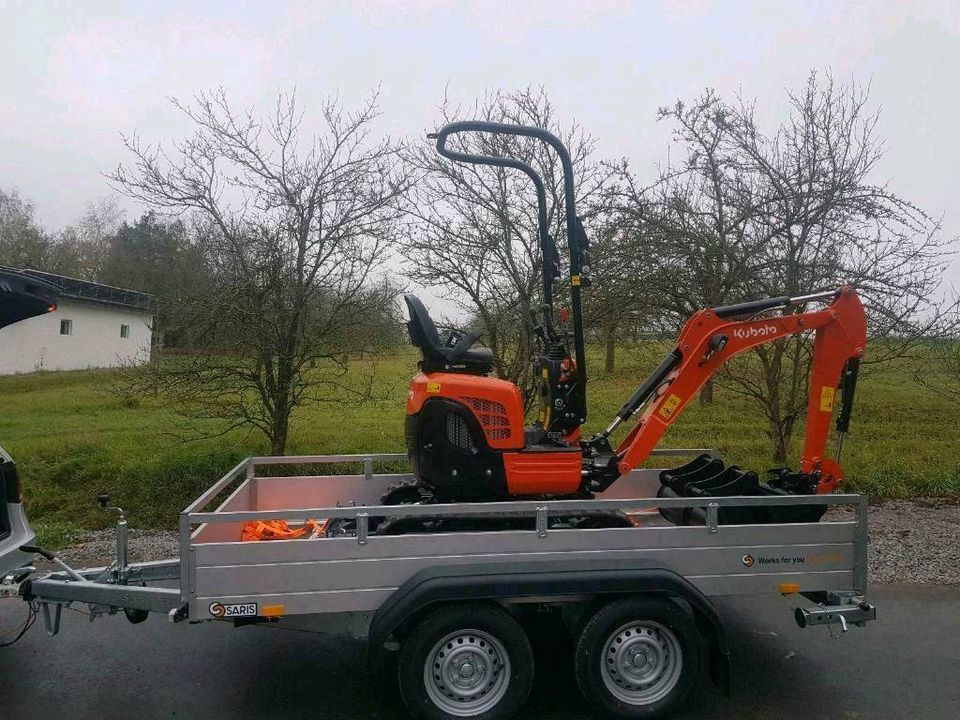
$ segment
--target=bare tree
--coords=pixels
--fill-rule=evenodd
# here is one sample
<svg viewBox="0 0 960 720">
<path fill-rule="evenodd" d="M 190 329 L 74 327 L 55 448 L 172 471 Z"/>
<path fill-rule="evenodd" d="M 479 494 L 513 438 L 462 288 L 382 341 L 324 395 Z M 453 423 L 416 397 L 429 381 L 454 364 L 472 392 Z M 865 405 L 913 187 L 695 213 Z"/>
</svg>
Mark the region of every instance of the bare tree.
<svg viewBox="0 0 960 720">
<path fill-rule="evenodd" d="M 836 85 L 832 79 L 811 74 L 801 92 L 788 94 L 790 117 L 772 136 L 762 132 L 752 104 L 739 100 L 729 104 L 708 91 L 689 108 L 681 103 L 660 113 L 678 126 L 677 137 L 687 153 L 681 167 L 664 170 L 661 183 L 645 198 L 647 226 L 663 238 L 660 291 L 677 313 L 731 301 L 770 295 L 795 295 L 848 283 L 856 286 L 867 303 L 872 341 L 867 359 L 871 364 L 907 355 L 924 338 L 939 312 L 933 298 L 942 279 L 949 243 L 941 237 L 939 223 L 873 179 L 883 146 L 876 134 L 877 115 L 868 110 L 868 89 Z M 805 408 L 810 354 L 808 338 L 798 337 L 767 345 L 729 365 L 720 379 L 725 386 L 756 401 L 765 413 L 777 462 L 785 461 L 793 432 Z"/>
<path fill-rule="evenodd" d="M 77 222 L 64 228 L 57 236 L 58 254 L 61 259 L 62 271 L 79 278 L 94 281 L 101 281 L 111 248 L 111 239 L 119 228 L 125 214 L 116 196 L 106 196 L 87 203 L 84 213 Z"/>
<path fill-rule="evenodd" d="M 79 221 L 57 232 L 47 233 L 35 219 L 35 208 L 32 202 L 21 197 L 16 190 L 7 193 L 0 189 L 0 264 L 46 271 L 98 282 L 109 247 L 110 235 L 116 230 L 123 215 L 116 198 L 102 198 L 87 204 L 86 211 Z"/>
<path fill-rule="evenodd" d="M 133 162 L 118 167 L 109 177 L 119 190 L 160 210 L 188 214 L 197 226 L 209 271 L 208 287 L 185 307 L 182 322 L 190 327 L 198 347 L 186 357 L 150 368 L 151 377 L 177 405 L 194 416 L 221 419 L 220 432 L 243 426 L 262 430 L 277 455 L 286 450 L 291 415 L 299 404 L 340 398 L 345 387 L 341 380 L 349 353 L 376 347 L 381 335 L 356 331 L 370 319 L 394 315 L 396 289 L 380 275 L 399 213 L 398 199 L 408 185 L 396 165 L 397 149 L 389 140 L 371 138 L 371 126 L 377 116 L 376 94 L 354 111 L 345 111 L 337 100 L 327 101 L 320 112 L 320 131 L 310 134 L 293 95 L 280 94 L 274 110 L 263 117 L 233 109 L 222 91 L 198 95 L 191 104 L 173 103 L 195 124 L 194 134 L 174 144 L 172 151 L 142 143 L 136 136 L 124 138 Z"/>
<path fill-rule="evenodd" d="M 604 371 L 610 373 L 614 372 L 617 346 L 628 336 L 635 336 L 642 327 L 650 331 L 655 325 L 654 315 L 660 311 L 660 299 L 652 292 L 653 282 L 656 277 L 656 263 L 651 263 L 650 258 L 657 250 L 650 245 L 651 237 L 646 228 L 629 223 L 625 225 L 617 213 L 608 218 L 606 213 L 598 223 L 591 254 L 592 285 L 584 295 L 584 313 L 593 329 L 590 339 L 601 341 L 604 347 Z"/>
<path fill-rule="evenodd" d="M 660 167 L 658 180 L 651 186 L 639 186 L 624 164 L 618 168 L 619 182 L 611 187 L 616 220 L 622 232 L 638 237 L 646 236 L 648 278 L 644 286 L 656 300 L 662 314 L 661 322 L 677 331 L 685 318 L 700 308 L 717 306 L 742 298 L 745 272 L 742 260 L 751 256 L 753 244 L 759 241 L 746 230 L 753 211 L 748 200 L 758 192 L 755 178 L 743 170 L 741 153 L 728 140 L 725 125 L 717 120 L 726 112 L 724 103 L 713 91 L 707 90 L 690 107 L 679 101 L 673 106 L 659 109 L 658 119 L 674 123 L 674 141 L 682 148 L 683 156 L 679 164 Z M 710 403 L 713 398 L 714 381 L 710 379 L 701 389 L 699 401 Z"/>
<path fill-rule="evenodd" d="M 960 403 L 960 293 L 956 289 L 946 294 L 942 302 L 943 311 L 923 342 L 919 345 L 909 363 L 914 379 L 921 385 L 938 393 L 942 397 Z"/>
<path fill-rule="evenodd" d="M 4 265 L 23 268 L 45 269 L 50 258 L 52 242 L 34 218 L 35 208 L 32 202 L 23 198 L 16 189 L 6 192 L 0 189 L 0 265 Z"/>
<path fill-rule="evenodd" d="M 402 240 L 411 278 L 425 285 L 443 288 L 452 300 L 474 320 L 494 354 L 496 374 L 521 386 L 527 405 L 535 394 L 530 362 L 534 340 L 529 311 L 539 309 L 538 293 L 543 265 L 538 239 L 536 194 L 525 175 L 505 168 L 454 163 L 438 155 L 430 141 L 415 143 L 405 152 L 406 161 L 419 177 L 409 196 L 408 213 L 410 222 Z M 513 93 L 492 92 L 470 107 L 454 107 L 445 102 L 440 108 L 440 124 L 458 120 L 479 120 L 535 126 L 553 131 L 569 148 L 576 180 L 578 211 L 586 220 L 595 213 L 592 208 L 610 171 L 593 159 L 595 141 L 574 121 L 561 128 L 557 113 L 542 89 L 528 89 Z M 538 169 L 545 181 L 552 235 L 564 239 L 563 176 L 559 160 L 547 145 L 529 138 L 475 133 L 451 138 L 448 146 L 464 152 L 518 158 Z"/>
</svg>

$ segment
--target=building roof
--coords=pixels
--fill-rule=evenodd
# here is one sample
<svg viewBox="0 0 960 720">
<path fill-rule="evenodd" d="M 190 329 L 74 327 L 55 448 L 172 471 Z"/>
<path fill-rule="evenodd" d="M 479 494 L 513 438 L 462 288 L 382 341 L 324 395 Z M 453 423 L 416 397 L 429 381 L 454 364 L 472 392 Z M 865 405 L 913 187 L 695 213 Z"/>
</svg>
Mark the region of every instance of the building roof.
<svg viewBox="0 0 960 720">
<path fill-rule="evenodd" d="M 133 290 L 114 287 L 98 283 L 31 269 L 17 269 L 0 266 L 0 269 L 9 270 L 33 277 L 52 285 L 57 289 L 60 299 L 77 301 L 153 312 L 156 305 L 156 299 L 153 295 Z"/>
</svg>

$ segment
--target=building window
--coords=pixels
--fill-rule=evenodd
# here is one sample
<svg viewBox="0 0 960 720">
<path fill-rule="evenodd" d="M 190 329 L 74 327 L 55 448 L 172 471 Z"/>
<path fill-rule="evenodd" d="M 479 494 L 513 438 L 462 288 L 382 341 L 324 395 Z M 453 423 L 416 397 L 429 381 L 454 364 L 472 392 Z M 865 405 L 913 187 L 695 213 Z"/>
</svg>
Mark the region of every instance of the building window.
<svg viewBox="0 0 960 720">
<path fill-rule="evenodd" d="M 72 335 L 72 320 L 66 319 L 62 319 L 60 322 L 60 335 Z"/>
<path fill-rule="evenodd" d="M 120 337 L 125 339 L 129 337 L 130 332 L 130 328 L 128 324 L 121 324 L 120 329 Z"/>
</svg>

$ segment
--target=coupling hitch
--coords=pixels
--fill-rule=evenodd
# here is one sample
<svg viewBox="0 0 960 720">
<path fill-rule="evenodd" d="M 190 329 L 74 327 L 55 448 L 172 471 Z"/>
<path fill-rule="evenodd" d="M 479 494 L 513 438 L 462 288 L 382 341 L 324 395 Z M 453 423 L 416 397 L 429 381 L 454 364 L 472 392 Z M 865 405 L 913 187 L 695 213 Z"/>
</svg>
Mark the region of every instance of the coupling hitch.
<svg viewBox="0 0 960 720">
<path fill-rule="evenodd" d="M 840 625 L 842 633 L 847 632 L 850 624 L 865 628 L 866 622 L 876 619 L 876 607 L 858 595 L 828 592 L 804 594 L 809 599 L 819 602 L 816 608 L 805 608 L 797 607 L 794 611 L 794 618 L 800 628 L 816 625 Z"/>
<path fill-rule="evenodd" d="M 38 580 L 31 578 L 36 568 L 29 568 L 30 574 L 23 576 L 15 586 L 10 575 L 3 579 L 3 586 L 0 592 L 0 598 L 14 588 L 41 613 L 48 636 L 53 636 L 59 632 L 63 607 L 73 604 L 73 599 L 50 599 L 41 591 L 34 593 L 31 583 L 42 585 L 47 580 L 72 583 L 73 587 L 103 585 L 146 586 L 138 568 L 130 568 L 128 558 L 128 527 L 123 509 L 118 506 L 109 506 L 110 496 L 106 493 L 97 495 L 97 501 L 102 509 L 115 512 L 118 517 L 115 533 L 116 545 L 115 559 L 108 568 L 79 572 L 65 562 L 53 552 L 34 545 L 21 545 L 20 550 L 26 553 L 39 555 L 60 568 L 59 572 L 51 573 Z M 136 624 L 147 619 L 149 612 L 144 609 L 109 605 L 96 601 L 86 601 L 87 613 L 91 622 L 101 615 L 108 614 L 112 615 L 122 610 L 129 621 Z"/>
<path fill-rule="evenodd" d="M 0 578 L 0 598 L 17 597 L 23 594 L 23 589 L 27 586 L 29 579 L 36 571 L 36 567 L 31 565 L 18 568 L 1 577 Z"/>
</svg>

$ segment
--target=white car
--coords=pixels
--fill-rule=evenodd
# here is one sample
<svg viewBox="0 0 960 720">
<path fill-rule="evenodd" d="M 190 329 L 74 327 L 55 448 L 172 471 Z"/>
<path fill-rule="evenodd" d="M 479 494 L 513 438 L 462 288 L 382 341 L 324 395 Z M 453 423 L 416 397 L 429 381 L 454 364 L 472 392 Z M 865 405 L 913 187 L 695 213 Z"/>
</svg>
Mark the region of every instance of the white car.
<svg viewBox="0 0 960 720">
<path fill-rule="evenodd" d="M 7 452 L 0 446 L 0 577 L 30 562 L 34 554 L 22 552 L 20 546 L 32 544 L 35 538 L 26 517 L 23 506 L 22 489 L 15 464 Z M 56 309 L 57 288 L 51 284 L 12 269 L 0 267 L 0 328 Z"/>
<path fill-rule="evenodd" d="M 32 553 L 23 553 L 19 548 L 24 545 L 31 545 L 36 537 L 27 520 L 22 504 L 22 492 L 15 465 L 11 457 L 0 446 L 0 577 L 13 570 L 29 563 L 33 556 Z"/>
</svg>

